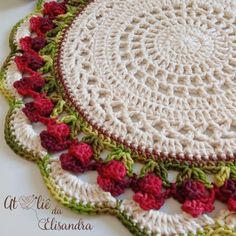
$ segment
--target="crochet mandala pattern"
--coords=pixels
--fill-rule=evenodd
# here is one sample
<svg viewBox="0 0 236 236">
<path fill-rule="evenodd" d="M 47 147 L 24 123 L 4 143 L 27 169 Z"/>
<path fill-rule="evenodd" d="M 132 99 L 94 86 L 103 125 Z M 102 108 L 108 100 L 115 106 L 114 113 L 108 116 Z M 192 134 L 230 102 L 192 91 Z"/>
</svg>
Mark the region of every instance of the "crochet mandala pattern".
<svg viewBox="0 0 236 236">
<path fill-rule="evenodd" d="M 11 53 L 2 67 L 0 88 L 11 106 L 6 119 L 5 132 L 6 141 L 16 153 L 37 163 L 47 186 L 56 199 L 66 206 L 80 213 L 108 213 L 116 216 L 134 235 L 188 235 L 236 235 L 236 97 L 235 93 L 236 63 L 236 2 L 232 0 L 68 0 L 61 1 L 49 0 L 39 0 L 35 11 L 17 24 L 12 31 L 10 38 Z M 179 204 L 180 213 L 162 211 L 165 205 Z M 96 174 L 96 183 L 89 183 L 81 177 L 90 173 Z M 224 209 L 215 209 L 217 200 L 223 203 Z M 175 179 L 169 177 L 174 170 L 177 174 Z"/>
</svg>

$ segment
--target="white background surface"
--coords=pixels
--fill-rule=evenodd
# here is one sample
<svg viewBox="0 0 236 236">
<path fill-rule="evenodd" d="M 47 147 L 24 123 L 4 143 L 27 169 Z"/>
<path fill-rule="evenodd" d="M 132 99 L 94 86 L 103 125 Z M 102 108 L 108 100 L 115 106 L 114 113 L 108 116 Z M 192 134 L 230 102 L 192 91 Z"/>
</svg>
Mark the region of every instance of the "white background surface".
<svg viewBox="0 0 236 236">
<path fill-rule="evenodd" d="M 114 217 L 108 215 L 102 216 L 83 216 L 72 212 L 55 201 L 50 195 L 45 185 L 44 184 L 39 170 L 35 164 L 20 157 L 11 150 L 5 142 L 4 135 L 4 122 L 6 114 L 8 110 L 8 104 L 2 95 L 0 95 L 0 235 L 5 236 L 26 235 L 24 236 L 32 235 L 36 236 L 49 235 L 71 235 L 92 235 L 127 236 L 131 235 L 125 227 Z M 82 217 L 85 223 L 89 223 L 93 225 L 93 231 L 43 231 L 38 228 L 35 212 L 24 210 L 19 207 L 15 210 L 9 211 L 11 210 L 4 209 L 4 201 L 7 196 L 10 195 L 18 197 L 22 195 L 33 195 L 31 194 L 42 195 L 45 199 L 50 198 L 52 207 L 57 205 L 63 211 L 62 215 L 56 217 L 58 221 L 70 223 L 76 223 Z M 37 1 L 29 0 L 0 0 L 0 63 L 1 65 L 9 53 L 8 40 L 10 31 L 15 23 L 32 11 Z M 38 213 L 39 217 L 51 217 L 51 210 L 39 210 Z"/>
</svg>

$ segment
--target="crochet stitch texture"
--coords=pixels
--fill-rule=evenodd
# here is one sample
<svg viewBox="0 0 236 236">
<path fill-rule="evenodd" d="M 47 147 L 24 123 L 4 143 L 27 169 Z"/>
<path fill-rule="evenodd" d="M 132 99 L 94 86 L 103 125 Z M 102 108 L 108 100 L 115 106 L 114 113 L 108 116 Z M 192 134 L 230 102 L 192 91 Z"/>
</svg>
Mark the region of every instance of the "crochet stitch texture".
<svg viewBox="0 0 236 236">
<path fill-rule="evenodd" d="M 10 103 L 10 110 L 6 119 L 5 136 L 8 143 L 15 152 L 37 163 L 41 171 L 43 178 L 51 193 L 63 204 L 81 213 L 109 213 L 117 216 L 128 229 L 136 235 L 236 235 L 236 169 L 235 154 L 236 142 L 235 119 L 236 107 L 235 98 L 236 44 L 236 3 L 232 0 L 183 0 L 60 0 L 39 0 L 35 11 L 15 26 L 10 37 L 11 53 L 2 67 L 0 89 Z M 182 212 L 177 214 L 165 213 L 160 209 L 166 204 L 170 204 L 171 200 L 178 202 Z M 80 178 L 80 173 L 87 174 L 92 171 L 97 174 L 96 183 L 88 183 Z M 214 208 L 217 200 L 225 204 L 225 208 L 220 211 Z M 170 180 L 169 172 L 173 170 L 177 172 L 176 180 Z M 40 124 L 43 130 L 39 132 L 35 128 L 34 123 Z M 124 195 L 129 189 L 133 192 L 131 198 Z M 139 164 L 141 169 L 137 170 Z"/>
</svg>

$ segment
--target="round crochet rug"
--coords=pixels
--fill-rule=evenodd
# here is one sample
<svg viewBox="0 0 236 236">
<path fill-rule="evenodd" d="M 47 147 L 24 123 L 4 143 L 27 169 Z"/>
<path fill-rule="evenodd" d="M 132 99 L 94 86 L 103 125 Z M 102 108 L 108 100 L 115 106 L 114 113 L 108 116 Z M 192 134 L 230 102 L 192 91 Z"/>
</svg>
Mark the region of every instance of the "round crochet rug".
<svg viewBox="0 0 236 236">
<path fill-rule="evenodd" d="M 109 213 L 115 215 L 135 235 L 236 235 L 236 97 L 235 93 L 236 63 L 236 2 L 232 0 L 68 0 L 61 1 L 49 0 L 39 0 L 35 11 L 17 24 L 14 28 L 10 37 L 11 52 L 2 69 L 0 89 L 10 103 L 10 110 L 6 119 L 5 134 L 6 140 L 15 152 L 28 159 L 36 162 L 40 169 L 45 183 L 53 195 L 63 204 L 81 213 Z M 92 184 L 83 177 L 93 174 L 95 180 Z M 179 209 L 177 213 L 171 209 L 173 205 Z M 220 210 L 217 206 L 218 202 L 224 203 Z M 168 213 L 164 210 L 165 206 L 169 207 Z"/>
</svg>

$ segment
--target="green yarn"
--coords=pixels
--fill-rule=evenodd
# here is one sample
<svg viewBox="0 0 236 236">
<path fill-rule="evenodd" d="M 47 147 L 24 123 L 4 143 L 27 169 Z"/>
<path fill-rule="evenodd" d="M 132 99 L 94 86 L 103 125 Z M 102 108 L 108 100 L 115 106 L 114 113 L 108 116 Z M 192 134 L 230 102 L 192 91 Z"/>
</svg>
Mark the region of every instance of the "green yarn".
<svg viewBox="0 0 236 236">
<path fill-rule="evenodd" d="M 99 137 L 99 136 L 91 134 L 92 135 L 87 135 L 82 138 L 82 141 L 91 145 L 94 151 L 94 158 L 97 160 L 101 159 L 100 158 L 101 153 L 104 149 L 104 145 L 102 141 Z"/>
<path fill-rule="evenodd" d="M 140 173 L 139 177 L 143 177 L 149 172 L 154 172 L 156 165 L 157 167 L 157 162 L 156 162 L 152 160 L 151 160 L 147 162 L 142 168 L 140 172 Z"/>
<path fill-rule="evenodd" d="M 53 60 L 51 56 L 45 55 L 44 54 L 43 58 L 45 62 L 44 66 L 38 70 L 40 71 L 38 72 L 42 72 L 44 74 L 48 73 L 52 70 L 53 64 Z"/>
<path fill-rule="evenodd" d="M 224 166 L 222 167 L 221 167 L 219 172 L 215 175 L 215 185 L 216 183 L 217 187 L 220 187 L 224 185 L 225 180 L 226 180 L 230 178 L 230 174 L 231 170 L 230 167 Z"/>
<path fill-rule="evenodd" d="M 184 170 L 177 175 L 177 182 L 178 184 L 183 182 L 184 180 L 191 179 L 200 181 L 208 188 L 212 188 L 212 184 L 211 183 L 208 179 L 207 175 L 204 172 L 204 171 L 199 168 L 195 167 L 189 168 L 191 167 L 185 167 Z"/>
<path fill-rule="evenodd" d="M 64 104 L 65 106 L 65 101 L 63 99 L 59 99 L 50 116 L 52 118 L 54 118 L 59 117 L 57 116 L 63 112 Z"/>
<path fill-rule="evenodd" d="M 170 186 L 170 182 L 168 180 L 168 170 L 166 169 L 164 164 L 162 163 L 155 162 L 154 160 L 149 160 L 142 168 L 140 172 L 139 178 L 140 177 L 144 177 L 147 173 L 152 172 L 153 172 L 163 180 L 163 183 L 165 187 L 169 187 Z"/>
<path fill-rule="evenodd" d="M 53 41 L 49 43 L 44 47 L 44 48 L 40 50 L 40 54 L 43 55 L 50 55 L 52 58 L 56 53 L 56 46 L 54 41 Z"/>
</svg>

